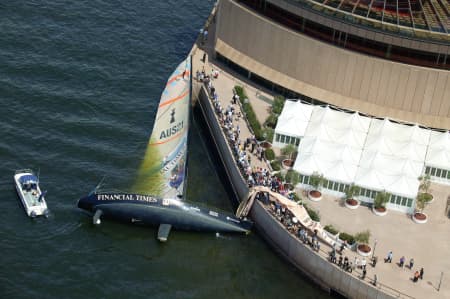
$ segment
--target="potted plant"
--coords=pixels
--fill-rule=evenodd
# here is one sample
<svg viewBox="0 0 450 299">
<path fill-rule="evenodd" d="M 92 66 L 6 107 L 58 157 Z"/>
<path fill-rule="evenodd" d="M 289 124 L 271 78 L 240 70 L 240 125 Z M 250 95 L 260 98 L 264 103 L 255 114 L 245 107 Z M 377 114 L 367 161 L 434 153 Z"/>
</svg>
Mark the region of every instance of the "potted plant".
<svg viewBox="0 0 450 299">
<path fill-rule="evenodd" d="M 357 248 L 356 246 L 357 253 L 361 255 L 366 257 L 370 255 L 372 251 L 371 247 L 368 245 L 370 237 L 371 234 L 369 230 L 366 230 L 355 234 L 355 239 L 358 243 Z"/>
<path fill-rule="evenodd" d="M 422 224 L 427 222 L 428 218 L 427 213 L 426 215 L 423 211 L 427 203 L 429 203 L 432 199 L 433 198 L 431 194 L 423 192 L 419 192 L 416 198 L 416 209 L 412 216 L 412 220 L 417 223 Z"/>
<path fill-rule="evenodd" d="M 427 196 L 426 197 L 431 199 L 426 203 L 429 203 L 433 202 L 434 198 L 432 194 L 430 192 L 431 178 L 429 174 L 427 174 L 420 177 L 419 178 L 420 183 L 419 186 L 419 192 L 427 194 Z"/>
<path fill-rule="evenodd" d="M 294 163 L 293 155 L 297 152 L 297 147 L 292 144 L 289 144 L 280 150 L 283 155 L 289 156 L 287 157 L 289 158 L 282 160 L 282 164 L 283 168 L 287 169 L 291 169 L 293 167 Z"/>
<path fill-rule="evenodd" d="M 360 201 L 353 197 L 359 193 L 360 189 L 359 187 L 353 184 L 349 185 L 351 186 L 346 187 L 345 191 L 346 197 L 345 201 L 344 203 L 347 208 L 352 209 L 357 209 L 360 205 Z"/>
<path fill-rule="evenodd" d="M 338 229 L 337 229 L 331 225 L 326 225 L 324 228 L 324 229 L 330 238 L 334 240 L 338 237 L 339 233 Z"/>
<path fill-rule="evenodd" d="M 314 172 L 310 177 L 309 183 L 314 188 L 308 192 L 308 198 L 313 201 L 320 201 L 322 198 L 322 194 L 319 190 L 319 189 L 322 185 L 324 181 L 324 179 L 323 175 L 318 173 L 319 172 Z"/>
<path fill-rule="evenodd" d="M 372 210 L 374 213 L 375 214 L 379 216 L 383 216 L 387 214 L 386 204 L 389 200 L 390 196 L 390 194 L 384 191 L 380 192 L 378 192 L 374 201 L 374 204 Z"/>
<path fill-rule="evenodd" d="M 338 236 L 338 243 L 342 244 L 349 248 L 353 248 L 353 247 L 356 243 L 354 236 L 345 232 L 340 232 Z"/>
<path fill-rule="evenodd" d="M 285 187 L 286 188 L 290 190 L 290 191 L 294 190 L 295 186 L 299 183 L 299 176 L 300 174 L 296 171 L 292 170 L 288 170 L 285 176 L 285 182 L 286 180 Z"/>
</svg>

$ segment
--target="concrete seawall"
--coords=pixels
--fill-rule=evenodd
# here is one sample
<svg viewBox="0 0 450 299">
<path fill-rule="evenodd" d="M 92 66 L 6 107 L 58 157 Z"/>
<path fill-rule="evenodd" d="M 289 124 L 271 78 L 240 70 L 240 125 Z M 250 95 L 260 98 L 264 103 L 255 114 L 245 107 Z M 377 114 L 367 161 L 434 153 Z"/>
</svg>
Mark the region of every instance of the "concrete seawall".
<svg viewBox="0 0 450 299">
<path fill-rule="evenodd" d="M 251 210 L 250 215 L 255 224 L 256 228 L 263 238 L 281 255 L 291 263 L 299 270 L 325 290 L 330 293 L 337 293 L 348 298 L 374 299 L 395 298 L 398 296 L 392 296 L 377 288 L 345 272 L 314 252 L 297 238 L 288 232 L 263 206 L 260 202 L 256 201 Z M 247 197 L 249 189 L 236 164 L 230 148 L 221 128 L 206 90 L 203 86 L 200 88 L 196 88 L 198 95 L 198 102 L 212 138 L 218 154 L 230 183 L 233 192 L 239 201 Z"/>
</svg>

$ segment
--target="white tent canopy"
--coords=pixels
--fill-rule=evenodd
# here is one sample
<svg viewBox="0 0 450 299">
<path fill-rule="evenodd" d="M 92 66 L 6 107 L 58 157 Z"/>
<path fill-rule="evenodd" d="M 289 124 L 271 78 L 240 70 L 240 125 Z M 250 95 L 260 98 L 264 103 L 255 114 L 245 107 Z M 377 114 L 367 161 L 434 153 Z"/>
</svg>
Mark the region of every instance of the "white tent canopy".
<svg viewBox="0 0 450 299">
<path fill-rule="evenodd" d="M 336 110 L 329 107 L 313 106 L 299 102 L 287 101 L 277 124 L 276 133 L 280 133 L 301 138 L 298 154 L 293 169 L 304 175 L 310 175 L 315 172 L 322 174 L 328 180 L 346 184 L 355 184 L 366 189 L 377 191 L 385 191 L 402 197 L 415 198 L 417 194 L 419 183 L 418 179 L 423 173 L 425 165 L 450 170 L 450 132 L 437 132 L 414 125 L 401 124 L 387 119 L 379 119 L 362 116 L 358 112 L 350 113 Z"/>
<path fill-rule="evenodd" d="M 328 107 L 324 107 L 315 106 L 311 116 L 310 121 L 306 129 L 304 137 L 301 141 L 299 147 L 299 154 L 295 163 L 294 169 L 303 174 L 310 175 L 316 171 L 325 175 L 328 180 L 335 181 L 348 184 L 352 183 L 357 170 L 363 146 L 370 123 L 370 119 L 362 117 L 357 113 L 347 113 L 334 110 Z"/>
<path fill-rule="evenodd" d="M 296 137 L 300 137 L 304 136 L 306 128 L 309 122 L 312 111 L 314 107 L 313 105 L 301 103 L 300 101 L 291 101 L 287 100 L 284 105 L 283 110 L 278 119 L 277 125 L 275 129 L 275 133 Z"/>
<path fill-rule="evenodd" d="M 427 152 L 425 162 L 426 165 L 442 169 L 450 170 L 450 132 L 431 132 L 430 141 Z"/>
</svg>

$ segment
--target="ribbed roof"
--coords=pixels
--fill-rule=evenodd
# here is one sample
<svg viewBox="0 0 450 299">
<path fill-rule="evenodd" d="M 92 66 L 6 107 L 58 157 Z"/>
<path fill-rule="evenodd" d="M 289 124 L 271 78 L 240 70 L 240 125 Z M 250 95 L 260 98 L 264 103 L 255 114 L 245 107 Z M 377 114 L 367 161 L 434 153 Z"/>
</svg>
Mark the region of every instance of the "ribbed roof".
<svg viewBox="0 0 450 299">
<path fill-rule="evenodd" d="M 338 12 L 333 16 L 338 17 L 341 11 L 347 21 L 356 21 L 360 24 L 366 25 L 370 27 L 378 27 L 373 23 L 378 23 L 381 29 L 386 30 L 381 25 L 393 25 L 401 28 L 401 26 L 418 30 L 423 30 L 435 33 L 441 33 L 446 34 L 450 33 L 450 0 L 297 0 L 297 2 L 309 3 L 309 5 L 318 4 L 325 9 L 330 9 Z M 352 20 L 352 16 L 357 17 Z"/>
</svg>

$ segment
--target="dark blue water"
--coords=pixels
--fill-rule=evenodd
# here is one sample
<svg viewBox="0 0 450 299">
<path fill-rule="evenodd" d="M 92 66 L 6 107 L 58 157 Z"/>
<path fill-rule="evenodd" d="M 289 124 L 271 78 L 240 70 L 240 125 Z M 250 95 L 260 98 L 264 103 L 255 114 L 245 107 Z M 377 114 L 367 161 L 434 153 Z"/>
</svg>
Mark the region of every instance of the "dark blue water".
<svg viewBox="0 0 450 299">
<path fill-rule="evenodd" d="M 211 234 L 172 232 L 168 244 L 160 244 L 155 240 L 156 230 L 104 221 L 100 227 L 93 227 L 90 219 L 75 208 L 76 199 L 88 192 L 104 177 L 107 186 L 127 190 L 131 185 L 144 154 L 160 94 L 169 75 L 177 64 L 185 58 L 214 3 L 202 0 L 192 1 L 19 1 L 0 2 L 0 294 L 0 298 L 311 298 L 321 298 L 325 295 L 304 279 L 282 260 L 255 234 L 248 236 L 229 235 L 217 237 Z M 198 124 L 194 123 L 192 131 L 188 193 L 191 199 L 231 211 L 230 200 L 211 160 Z M 30 220 L 25 214 L 13 186 L 13 171 L 22 168 L 40 169 L 41 188 L 48 191 L 47 200 L 52 213 L 49 219 Z"/>
</svg>

